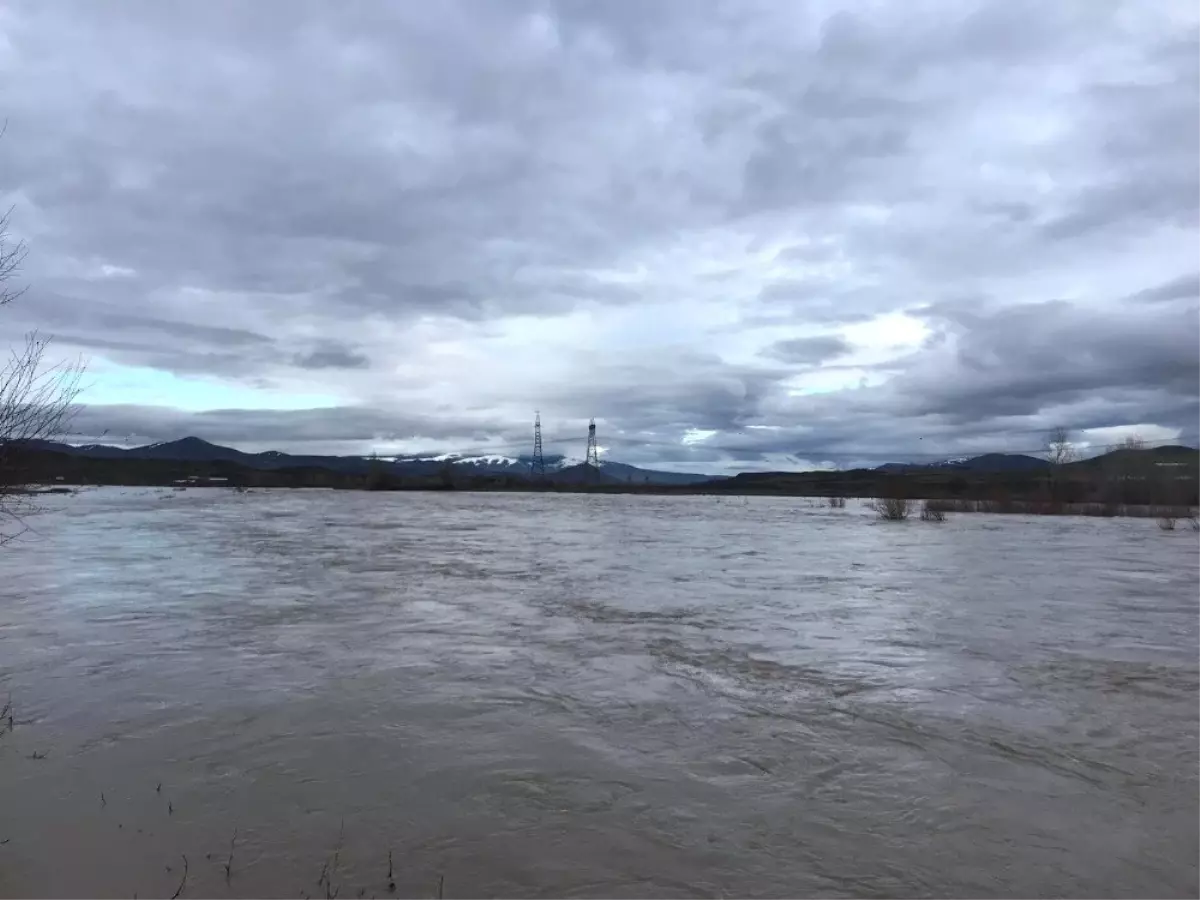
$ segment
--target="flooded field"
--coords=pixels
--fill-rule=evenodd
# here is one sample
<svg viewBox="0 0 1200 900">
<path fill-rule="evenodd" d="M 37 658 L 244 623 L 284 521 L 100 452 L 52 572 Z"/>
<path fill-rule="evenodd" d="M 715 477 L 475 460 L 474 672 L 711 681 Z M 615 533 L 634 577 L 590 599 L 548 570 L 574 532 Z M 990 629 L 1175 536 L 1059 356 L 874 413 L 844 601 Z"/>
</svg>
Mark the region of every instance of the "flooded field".
<svg viewBox="0 0 1200 900">
<path fill-rule="evenodd" d="M 0 550 L 0 693 L 13 696 L 16 728 L 0 738 L 0 894 L 7 896 L 497 896 L 1197 896 L 1198 540 L 1189 530 L 1162 534 L 1152 521 L 962 515 L 943 523 L 877 523 L 865 509 L 828 510 L 789 499 L 190 491 L 108 488 L 56 499 L 29 541 Z"/>
</svg>

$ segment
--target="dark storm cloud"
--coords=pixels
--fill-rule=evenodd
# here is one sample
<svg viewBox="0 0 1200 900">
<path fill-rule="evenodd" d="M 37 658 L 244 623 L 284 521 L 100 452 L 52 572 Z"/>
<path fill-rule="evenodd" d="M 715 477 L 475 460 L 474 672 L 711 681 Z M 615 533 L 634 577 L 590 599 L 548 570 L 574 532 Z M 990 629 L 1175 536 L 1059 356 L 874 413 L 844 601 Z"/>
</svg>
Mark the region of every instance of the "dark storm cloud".
<svg viewBox="0 0 1200 900">
<path fill-rule="evenodd" d="M 588 382 L 543 390 L 548 403 L 543 406 L 543 418 L 548 410 L 595 410 L 607 429 L 614 433 L 659 431 L 673 436 L 676 444 L 680 435 L 690 429 L 727 431 L 739 429 L 760 418 L 762 405 L 779 390 L 779 383 L 787 374 L 781 367 L 765 368 L 725 364 L 713 354 L 696 351 L 657 354 L 654 359 L 595 361 Z"/>
<path fill-rule="evenodd" d="M 56 348 L 87 355 L 98 354 L 124 364 L 149 367 L 172 373 L 255 376 L 265 366 L 284 358 L 273 339 L 263 334 L 239 328 L 162 318 L 151 313 L 140 315 L 122 312 L 120 299 L 109 300 L 38 290 L 35 302 L 14 304 L 4 310 L 3 324 L 11 333 L 36 329 L 50 335 Z"/>
<path fill-rule="evenodd" d="M 310 351 L 299 354 L 294 358 L 297 366 L 308 369 L 364 369 L 371 364 L 367 356 L 351 348 L 326 340 Z"/>
<path fill-rule="evenodd" d="M 1200 273 L 1179 276 L 1152 288 L 1147 288 L 1136 293 L 1127 298 L 1130 302 L 1139 303 L 1165 303 L 1181 300 L 1195 300 L 1200 299 Z"/>
<path fill-rule="evenodd" d="M 155 406 L 113 405 L 81 407 L 71 424 L 72 435 L 114 442 L 141 443 L 172 440 L 190 434 L 216 443 L 281 447 L 312 447 L 416 439 L 439 441 L 468 441 L 482 429 L 491 439 L 512 440 L 516 435 L 505 431 L 504 423 L 489 417 L 399 416 L 392 411 L 360 407 L 296 410 L 249 410 L 235 409 L 194 412 Z"/>
<path fill-rule="evenodd" d="M 1036 413 L 1042 406 L 1086 396 L 1103 396 L 1117 390 L 1157 391 L 1189 403 L 1200 395 L 1200 308 L 1114 313 L 1103 317 L 1062 300 L 984 312 L 965 312 L 948 321 L 956 333 L 953 378 L 946 379 L 941 367 L 927 374 L 916 370 L 897 377 L 895 384 L 918 413 L 950 414 L 960 421 L 978 421 L 987 417 Z"/>
<path fill-rule="evenodd" d="M 17 0 L 0 11 L 0 113 L 10 124 L 0 148 L 0 198 L 31 247 L 26 276 L 35 289 L 0 315 L 0 339 L 35 326 L 59 333 L 59 343 L 115 363 L 259 384 L 309 378 L 295 389 L 334 387 L 352 404 L 341 411 L 176 413 L 162 406 L 86 411 L 167 439 L 189 431 L 230 443 L 370 441 L 399 420 L 450 443 L 525 436 L 524 406 L 539 406 L 566 423 L 595 412 L 625 459 L 674 465 L 863 458 L 901 447 L 1016 447 L 1053 420 L 1078 428 L 1134 424 L 1193 428 L 1196 403 L 1196 275 L 1200 147 L 1200 51 L 1192 5 L 978 0 L 960 4 L 726 3 L 449 2 L 427 5 L 307 2 L 101 3 Z M 834 332 L 907 310 L 930 329 L 920 342 L 858 366 L 859 343 Z M 606 318 L 660 308 L 642 323 L 606 333 Z M 794 380 L 810 370 L 848 379 L 838 390 Z M 553 326 L 574 313 L 591 317 L 561 340 Z M 685 448 L 678 443 L 692 428 L 719 434 Z"/>
<path fill-rule="evenodd" d="M 816 365 L 849 353 L 852 347 L 845 339 L 837 336 L 816 336 L 778 341 L 763 350 L 763 355 L 781 362 L 808 365 Z"/>
<path fill-rule="evenodd" d="M 42 288 L 37 293 L 36 304 L 15 305 L 5 312 L 23 327 L 41 323 L 56 329 L 72 327 L 96 333 L 107 333 L 134 330 L 151 334 L 160 342 L 195 342 L 217 346 L 251 347 L 269 345 L 273 340 L 266 335 L 242 329 L 162 318 L 147 314 L 134 315 L 120 310 L 120 299 L 108 300 L 59 294 Z"/>
</svg>

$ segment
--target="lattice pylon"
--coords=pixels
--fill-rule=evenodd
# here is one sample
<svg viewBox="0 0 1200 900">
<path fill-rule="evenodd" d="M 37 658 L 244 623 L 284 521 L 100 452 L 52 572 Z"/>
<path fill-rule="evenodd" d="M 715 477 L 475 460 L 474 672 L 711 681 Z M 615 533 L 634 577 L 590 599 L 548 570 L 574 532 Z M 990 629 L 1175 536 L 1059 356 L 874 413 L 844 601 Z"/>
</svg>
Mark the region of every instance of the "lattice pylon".
<svg viewBox="0 0 1200 900">
<path fill-rule="evenodd" d="M 534 444 L 533 455 L 531 463 L 531 478 L 538 480 L 544 479 L 545 475 L 545 464 L 543 452 L 543 444 L 540 417 L 540 411 L 535 414 L 534 433 Z"/>
<path fill-rule="evenodd" d="M 596 427 L 594 417 L 590 422 L 588 432 L 588 440 L 587 451 L 585 459 L 585 464 L 599 471 L 600 466 L 596 438 Z"/>
</svg>

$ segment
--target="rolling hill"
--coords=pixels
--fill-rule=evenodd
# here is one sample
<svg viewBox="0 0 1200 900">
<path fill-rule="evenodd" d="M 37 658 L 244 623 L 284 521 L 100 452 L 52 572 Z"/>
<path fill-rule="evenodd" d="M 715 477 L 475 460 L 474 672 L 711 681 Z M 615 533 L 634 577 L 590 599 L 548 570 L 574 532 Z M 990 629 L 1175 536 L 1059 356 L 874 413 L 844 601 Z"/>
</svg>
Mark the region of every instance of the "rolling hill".
<svg viewBox="0 0 1200 900">
<path fill-rule="evenodd" d="M 954 470 L 968 472 L 1032 472 L 1046 469 L 1049 465 L 1045 460 L 1022 454 L 987 453 L 976 457 L 965 457 L 950 459 L 929 463 L 886 463 L 877 467 L 877 471 L 897 473 L 938 470 Z"/>
</svg>

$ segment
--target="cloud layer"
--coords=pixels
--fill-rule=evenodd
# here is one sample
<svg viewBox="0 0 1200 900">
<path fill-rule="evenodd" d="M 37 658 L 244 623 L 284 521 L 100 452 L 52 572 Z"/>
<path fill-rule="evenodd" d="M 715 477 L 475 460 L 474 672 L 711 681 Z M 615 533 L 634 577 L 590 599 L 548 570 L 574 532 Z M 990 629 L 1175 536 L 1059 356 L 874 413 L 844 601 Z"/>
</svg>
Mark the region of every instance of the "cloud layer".
<svg viewBox="0 0 1200 900">
<path fill-rule="evenodd" d="M 0 341 L 36 325 L 92 360 L 92 387 L 75 428 L 82 434 L 157 441 L 192 434 L 249 448 L 338 451 L 525 447 L 534 409 L 569 453 L 595 415 L 608 453 L 627 462 L 716 472 L 1039 447 L 1043 431 L 1060 422 L 1094 443 L 1130 431 L 1195 441 L 1200 407 L 1200 179 L 1200 21 L 1192 2 L 776 3 L 445 2 L 431 5 L 303 2 L 113 3 L 15 1 L 0 10 L 0 201 L 14 206 L 14 235 L 28 240 L 27 296 L 0 313 Z"/>
</svg>

